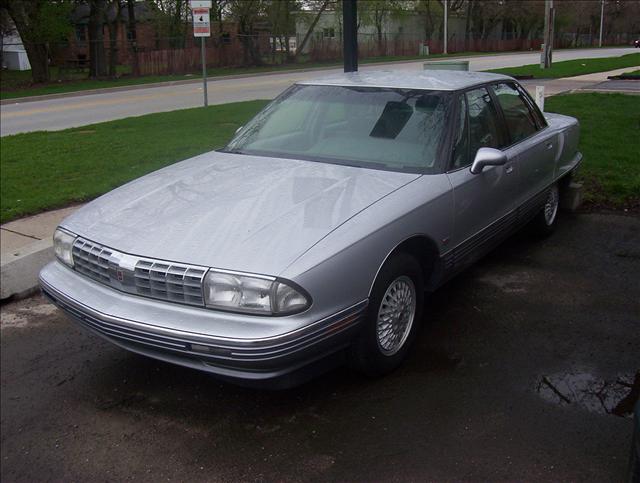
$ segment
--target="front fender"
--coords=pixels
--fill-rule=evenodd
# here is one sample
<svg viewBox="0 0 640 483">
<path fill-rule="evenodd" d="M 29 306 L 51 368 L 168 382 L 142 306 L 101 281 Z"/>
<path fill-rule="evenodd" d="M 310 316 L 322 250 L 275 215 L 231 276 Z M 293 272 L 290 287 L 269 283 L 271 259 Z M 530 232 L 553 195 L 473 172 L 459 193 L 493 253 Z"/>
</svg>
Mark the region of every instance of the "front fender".
<svg viewBox="0 0 640 483">
<path fill-rule="evenodd" d="M 289 266 L 280 276 L 294 281 L 310 292 L 315 304 L 322 306 L 346 307 L 369 296 L 370 290 L 380 268 L 391 252 L 404 241 L 415 236 L 426 236 L 434 242 L 438 252 L 442 252 L 453 231 L 453 200 L 451 186 L 446 175 L 425 175 L 378 201 L 336 229 L 312 247 Z"/>
</svg>

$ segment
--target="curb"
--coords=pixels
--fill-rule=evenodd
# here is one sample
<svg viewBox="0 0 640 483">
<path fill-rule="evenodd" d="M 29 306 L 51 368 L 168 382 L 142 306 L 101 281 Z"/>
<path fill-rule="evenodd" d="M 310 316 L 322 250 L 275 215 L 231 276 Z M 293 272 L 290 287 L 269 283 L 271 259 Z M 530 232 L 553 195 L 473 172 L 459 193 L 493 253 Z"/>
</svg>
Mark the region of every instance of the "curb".
<svg viewBox="0 0 640 483">
<path fill-rule="evenodd" d="M 33 294 L 39 287 L 38 276 L 41 269 L 46 264 L 54 259 L 53 245 L 51 240 L 47 239 L 38 241 L 23 248 L 13 254 L 3 256 L 0 265 L 0 300 L 4 301 L 11 298 L 22 298 Z"/>
</svg>

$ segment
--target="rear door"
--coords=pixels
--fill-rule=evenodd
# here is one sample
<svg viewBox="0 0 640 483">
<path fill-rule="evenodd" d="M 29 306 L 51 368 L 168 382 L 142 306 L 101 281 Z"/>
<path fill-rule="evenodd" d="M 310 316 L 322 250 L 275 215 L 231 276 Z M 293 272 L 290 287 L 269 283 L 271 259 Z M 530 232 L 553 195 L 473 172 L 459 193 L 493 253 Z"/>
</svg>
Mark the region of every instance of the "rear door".
<svg viewBox="0 0 640 483">
<path fill-rule="evenodd" d="M 542 116 L 533 104 L 529 97 L 519 86 L 511 82 L 504 82 L 491 86 L 508 131 L 509 139 L 509 151 L 513 153 L 514 161 L 519 174 L 519 187 L 516 202 L 517 206 L 523 205 L 542 193 L 553 181 L 556 159 L 556 155 L 559 151 L 558 138 L 547 126 Z"/>
<path fill-rule="evenodd" d="M 517 166 L 513 162 L 513 152 L 504 149 L 509 143 L 509 139 L 493 97 L 485 86 L 469 90 L 459 96 L 458 118 L 455 122 L 455 133 L 451 166 L 447 174 L 452 185 L 454 197 L 454 230 L 450 246 L 456 250 L 454 268 L 472 261 L 485 244 L 509 226 L 508 215 L 514 210 L 514 203 L 518 190 Z M 488 166 L 479 174 L 471 174 L 470 167 L 477 152 L 480 147 L 489 147 L 504 150 L 509 162 L 502 166 Z"/>
</svg>

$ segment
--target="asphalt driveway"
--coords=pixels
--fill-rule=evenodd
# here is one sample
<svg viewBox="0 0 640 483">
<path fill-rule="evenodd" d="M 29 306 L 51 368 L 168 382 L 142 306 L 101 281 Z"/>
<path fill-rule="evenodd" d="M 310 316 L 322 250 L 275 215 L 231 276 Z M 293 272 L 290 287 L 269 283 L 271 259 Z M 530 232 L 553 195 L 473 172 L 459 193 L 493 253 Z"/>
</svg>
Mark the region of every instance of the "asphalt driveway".
<svg viewBox="0 0 640 483">
<path fill-rule="evenodd" d="M 345 368 L 334 371 L 303 386 L 283 392 L 255 391 L 220 383 L 203 374 L 130 354 L 81 330 L 39 296 L 2 306 L 1 359 L 1 462 L 2 481 L 73 480 L 376 480 L 557 480 L 621 481 L 625 474 L 631 436 L 631 419 L 610 414 L 627 393 L 640 363 L 640 219 L 628 216 L 585 214 L 564 216 L 557 232 L 547 240 L 535 242 L 523 234 L 513 237 L 480 263 L 436 293 L 415 348 L 406 364 L 389 377 L 370 381 Z"/>
</svg>

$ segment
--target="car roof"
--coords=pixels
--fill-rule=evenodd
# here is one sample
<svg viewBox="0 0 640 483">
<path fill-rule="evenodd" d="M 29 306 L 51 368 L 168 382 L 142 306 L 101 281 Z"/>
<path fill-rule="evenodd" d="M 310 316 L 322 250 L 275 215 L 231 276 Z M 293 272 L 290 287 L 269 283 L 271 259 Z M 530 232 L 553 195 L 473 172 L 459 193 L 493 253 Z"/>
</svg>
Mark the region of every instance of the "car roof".
<svg viewBox="0 0 640 483">
<path fill-rule="evenodd" d="M 362 71 L 336 74 L 320 78 L 301 81 L 295 83 L 301 85 L 328 85 L 356 87 L 375 87 L 455 91 L 465 89 L 472 86 L 493 81 L 506 80 L 514 80 L 510 77 L 494 73 L 446 70 L 434 70 L 412 71 L 399 70 L 395 71 L 387 70 L 366 70 Z"/>
</svg>

